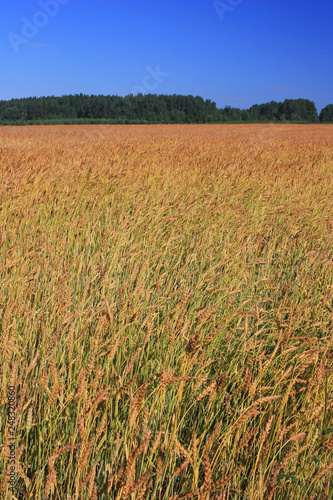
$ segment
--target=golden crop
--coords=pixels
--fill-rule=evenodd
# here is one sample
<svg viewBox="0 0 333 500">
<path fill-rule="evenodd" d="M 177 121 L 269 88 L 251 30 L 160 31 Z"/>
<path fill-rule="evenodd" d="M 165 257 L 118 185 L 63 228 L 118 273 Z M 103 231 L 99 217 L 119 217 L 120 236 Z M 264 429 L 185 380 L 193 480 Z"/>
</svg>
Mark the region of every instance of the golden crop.
<svg viewBox="0 0 333 500">
<path fill-rule="evenodd" d="M 333 278 L 333 125 L 201 125 L 8 127 L 0 129 L 0 341 L 0 472 L 1 498 L 10 498 L 10 443 L 15 442 L 15 465 L 18 481 L 14 498 L 35 499 L 249 499 L 270 500 L 330 498 L 333 492 Z M 8 387 L 16 387 L 15 437 L 11 440 L 8 412 Z"/>
</svg>

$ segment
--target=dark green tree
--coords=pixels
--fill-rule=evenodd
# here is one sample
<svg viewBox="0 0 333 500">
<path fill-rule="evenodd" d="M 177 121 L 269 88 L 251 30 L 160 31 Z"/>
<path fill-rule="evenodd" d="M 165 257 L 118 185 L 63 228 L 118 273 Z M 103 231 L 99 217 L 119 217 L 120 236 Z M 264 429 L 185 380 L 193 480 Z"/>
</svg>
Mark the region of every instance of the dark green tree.
<svg viewBox="0 0 333 500">
<path fill-rule="evenodd" d="M 332 123 L 333 121 L 333 104 L 329 104 L 322 109 L 319 116 L 319 121 L 323 123 Z"/>
<path fill-rule="evenodd" d="M 255 104 L 246 110 L 227 106 L 221 109 L 216 108 L 216 103 L 209 99 L 205 100 L 201 96 L 183 95 L 131 94 L 124 97 L 113 95 L 86 95 L 81 93 L 75 95 L 39 97 L 33 97 L 0 102 L 0 119 L 3 123 L 12 122 L 25 123 L 51 120 L 61 122 L 67 120 L 94 123 L 98 122 L 129 123 L 206 123 L 291 121 L 305 123 L 318 121 L 317 111 L 313 102 L 306 99 L 286 99 L 283 103 L 274 101 L 262 104 Z M 332 104 L 324 108 L 320 115 L 320 122 L 332 121 Z"/>
<path fill-rule="evenodd" d="M 16 121 L 20 119 L 22 116 L 21 110 L 20 110 L 18 106 L 12 106 L 5 109 L 4 110 L 2 116 L 4 120 L 12 121 Z"/>
</svg>

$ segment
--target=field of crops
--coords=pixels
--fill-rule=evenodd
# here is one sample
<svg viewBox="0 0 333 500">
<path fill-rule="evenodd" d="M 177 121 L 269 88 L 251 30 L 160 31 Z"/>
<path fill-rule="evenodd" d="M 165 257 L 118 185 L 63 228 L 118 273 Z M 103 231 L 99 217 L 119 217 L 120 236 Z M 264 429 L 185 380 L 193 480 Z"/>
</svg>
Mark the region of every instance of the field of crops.
<svg viewBox="0 0 333 500">
<path fill-rule="evenodd" d="M 74 126 L 0 128 L 0 499 L 150 499 L 241 500 L 332 499 L 333 486 L 333 125 L 274 125 L 238 125 Z"/>
</svg>

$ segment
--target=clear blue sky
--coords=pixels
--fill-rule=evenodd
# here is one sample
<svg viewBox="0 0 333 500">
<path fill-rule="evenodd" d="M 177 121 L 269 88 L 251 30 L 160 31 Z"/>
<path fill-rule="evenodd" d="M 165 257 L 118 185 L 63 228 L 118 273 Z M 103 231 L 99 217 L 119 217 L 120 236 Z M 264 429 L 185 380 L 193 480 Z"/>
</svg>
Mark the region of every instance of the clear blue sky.
<svg viewBox="0 0 333 500">
<path fill-rule="evenodd" d="M 244 108 L 256 103 L 302 97 L 313 100 L 319 112 L 326 104 L 333 103 L 333 2 L 328 0 L 225 0 L 218 2 L 211 0 L 88 0 L 0 0 L 1 12 L 0 22 L 1 30 L 0 56 L 2 65 L 2 77 L 0 81 L 0 99 L 34 96 L 74 94 L 113 94 L 124 95 L 141 90 L 148 93 L 198 95 L 215 101 L 220 108 L 228 105 Z"/>
</svg>

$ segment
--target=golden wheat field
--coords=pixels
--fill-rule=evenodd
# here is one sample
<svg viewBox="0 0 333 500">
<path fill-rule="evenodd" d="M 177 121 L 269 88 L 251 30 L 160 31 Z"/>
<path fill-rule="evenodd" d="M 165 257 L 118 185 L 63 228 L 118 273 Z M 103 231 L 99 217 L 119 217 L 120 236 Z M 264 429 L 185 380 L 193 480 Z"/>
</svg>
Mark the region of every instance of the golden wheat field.
<svg viewBox="0 0 333 500">
<path fill-rule="evenodd" d="M 53 126 L 0 128 L 0 339 L 0 486 L 2 499 L 128 499 L 265 500 L 332 499 L 333 490 L 333 126 L 329 125 L 259 125 Z"/>
</svg>

